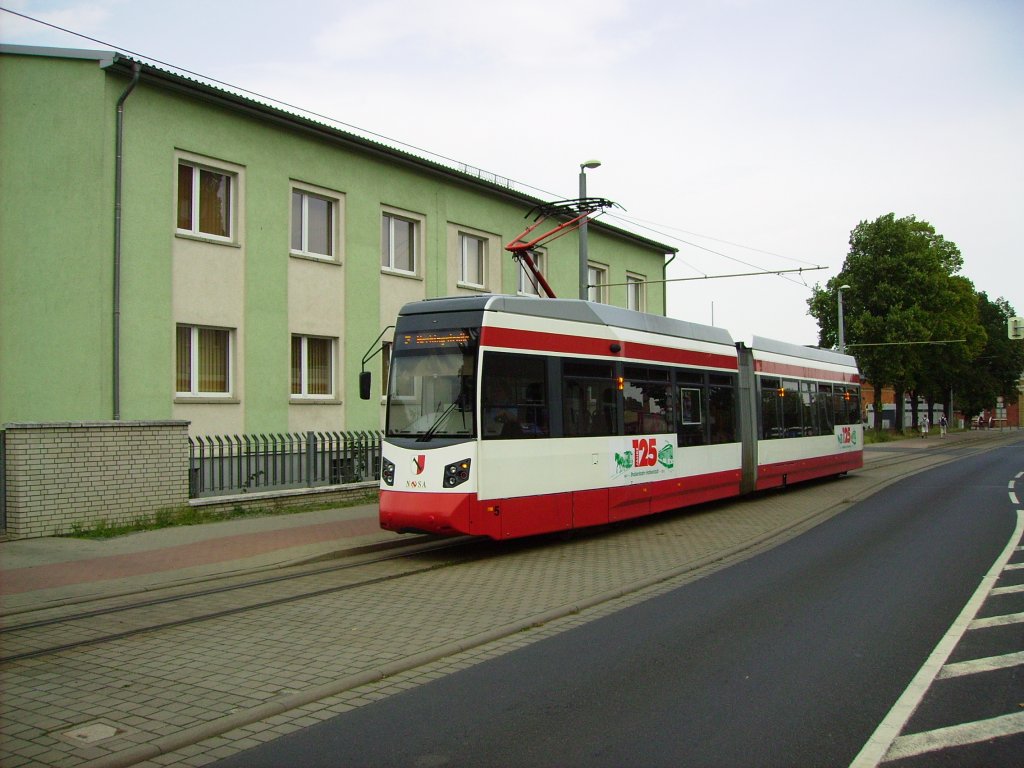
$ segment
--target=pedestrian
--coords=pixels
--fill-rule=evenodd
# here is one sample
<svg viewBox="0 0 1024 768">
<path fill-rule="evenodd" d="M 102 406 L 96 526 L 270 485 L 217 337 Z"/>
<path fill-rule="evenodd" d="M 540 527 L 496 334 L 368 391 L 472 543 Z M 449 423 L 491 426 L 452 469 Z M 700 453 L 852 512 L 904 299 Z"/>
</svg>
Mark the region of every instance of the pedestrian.
<svg viewBox="0 0 1024 768">
<path fill-rule="evenodd" d="M 923 415 L 920 422 L 921 438 L 927 438 L 929 429 L 929 420 L 927 415 Z"/>
<path fill-rule="evenodd" d="M 940 428 L 940 438 L 946 438 L 947 428 L 948 424 L 946 416 L 943 414 L 940 418 L 939 424 Z"/>
</svg>

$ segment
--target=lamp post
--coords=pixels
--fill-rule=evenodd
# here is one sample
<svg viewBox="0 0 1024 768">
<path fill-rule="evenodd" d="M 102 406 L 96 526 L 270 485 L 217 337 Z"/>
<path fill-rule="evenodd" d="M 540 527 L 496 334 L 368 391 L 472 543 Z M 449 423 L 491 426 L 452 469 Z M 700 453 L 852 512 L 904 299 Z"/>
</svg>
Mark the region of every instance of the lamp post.
<svg viewBox="0 0 1024 768">
<path fill-rule="evenodd" d="M 588 297 L 589 272 L 588 267 L 587 217 L 580 222 L 579 233 L 579 298 L 585 301 Z M 586 197 L 586 170 L 598 168 L 602 163 L 597 160 L 589 160 L 580 164 L 579 183 L 579 198 L 582 202 Z"/>
<path fill-rule="evenodd" d="M 838 287 L 838 352 L 845 355 L 844 313 L 843 310 L 843 299 L 842 292 L 851 288 L 847 283 Z"/>
</svg>

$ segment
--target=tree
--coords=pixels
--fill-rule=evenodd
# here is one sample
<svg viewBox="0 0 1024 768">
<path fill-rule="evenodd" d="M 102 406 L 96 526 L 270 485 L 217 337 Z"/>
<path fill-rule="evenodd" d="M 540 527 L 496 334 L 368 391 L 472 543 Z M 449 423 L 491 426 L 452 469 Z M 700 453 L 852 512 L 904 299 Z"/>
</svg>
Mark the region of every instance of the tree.
<svg viewBox="0 0 1024 768">
<path fill-rule="evenodd" d="M 983 291 L 975 296 L 981 325 L 985 333 L 984 343 L 969 369 L 960 379 L 955 397 L 958 406 L 966 415 L 974 415 L 995 405 L 997 397 L 1010 395 L 1016 391 L 1018 383 L 1024 371 L 1024 343 L 1009 339 L 1006 332 L 1008 319 L 1016 315 L 1014 309 L 1004 297 L 991 301 Z"/>
<path fill-rule="evenodd" d="M 897 219 L 892 212 L 870 222 L 862 221 L 850 234 L 850 249 L 841 272 L 823 287 L 816 285 L 809 303 L 809 313 L 819 321 L 819 344 L 832 347 L 837 341 L 837 294 L 840 286 L 849 286 L 843 293 L 847 350 L 856 354 L 863 377 L 875 388 L 875 428 L 881 427 L 881 389 L 887 385 L 894 386 L 897 404 L 902 404 L 904 392 L 921 390 L 935 396 L 952 372 L 976 355 L 984 336 L 978 325 L 973 285 L 965 278 L 957 275 L 964 262 L 957 246 L 936 233 L 933 226 L 912 216 Z M 920 346 L 920 342 L 942 341 L 950 339 L 967 339 L 961 347 L 945 349 L 939 354 L 946 365 L 933 367 L 938 347 Z M 903 429 L 903 408 L 896 406 L 896 429 Z"/>
</svg>

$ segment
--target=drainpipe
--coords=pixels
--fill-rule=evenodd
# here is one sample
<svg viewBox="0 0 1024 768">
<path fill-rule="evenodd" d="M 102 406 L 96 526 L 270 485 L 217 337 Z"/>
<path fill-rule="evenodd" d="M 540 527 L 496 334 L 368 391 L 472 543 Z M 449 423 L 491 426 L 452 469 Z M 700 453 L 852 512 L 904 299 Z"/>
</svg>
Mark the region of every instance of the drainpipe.
<svg viewBox="0 0 1024 768">
<path fill-rule="evenodd" d="M 671 256 L 668 261 L 663 264 L 663 277 L 662 281 L 663 303 L 663 308 L 664 314 L 667 318 L 669 315 L 667 303 L 667 269 L 677 256 L 679 252 L 674 252 Z"/>
<path fill-rule="evenodd" d="M 116 111 L 115 199 L 114 246 L 113 304 L 113 420 L 120 420 L 120 313 L 122 202 L 123 135 L 124 103 L 139 82 L 142 66 L 137 62 L 133 62 L 133 76 L 130 83 L 117 102 Z"/>
</svg>

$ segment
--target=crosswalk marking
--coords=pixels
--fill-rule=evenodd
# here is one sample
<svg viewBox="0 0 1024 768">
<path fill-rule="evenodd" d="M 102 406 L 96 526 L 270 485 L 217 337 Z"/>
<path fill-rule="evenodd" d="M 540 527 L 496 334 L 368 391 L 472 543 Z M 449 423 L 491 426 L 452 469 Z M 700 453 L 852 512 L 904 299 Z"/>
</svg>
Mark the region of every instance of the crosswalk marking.
<svg viewBox="0 0 1024 768">
<path fill-rule="evenodd" d="M 1024 665 L 1024 651 L 949 664 L 945 665 L 939 673 L 936 679 L 946 679 L 1017 666 Z"/>
<path fill-rule="evenodd" d="M 973 744 L 1001 737 L 1024 733 L 1024 711 L 970 723 L 951 726 L 930 731 L 898 737 L 887 754 L 885 760 L 895 760 L 922 754 L 950 747 Z"/>
<path fill-rule="evenodd" d="M 972 621 L 968 628 L 971 630 L 1000 626 L 1004 626 L 1019 623 L 1024 623 L 1024 612 L 1017 613 L 979 619 Z"/>
</svg>

